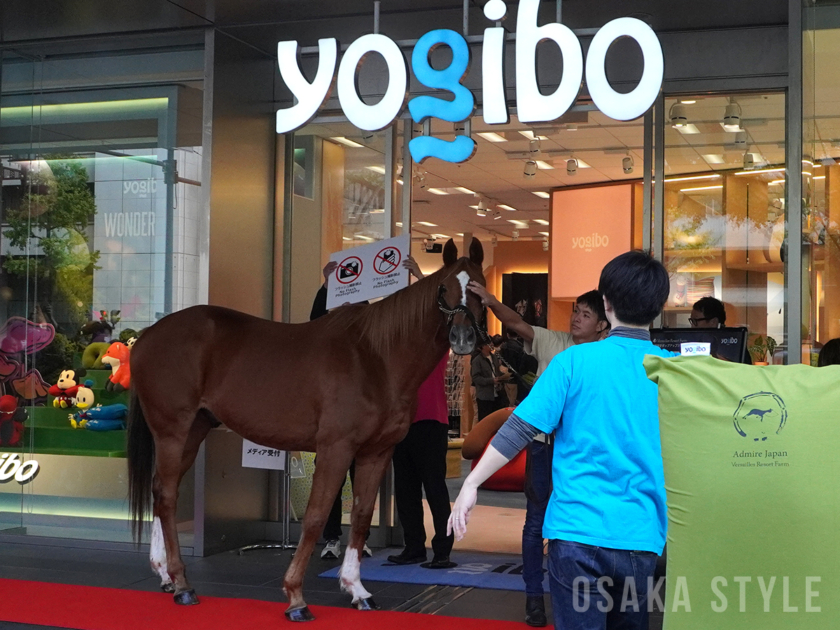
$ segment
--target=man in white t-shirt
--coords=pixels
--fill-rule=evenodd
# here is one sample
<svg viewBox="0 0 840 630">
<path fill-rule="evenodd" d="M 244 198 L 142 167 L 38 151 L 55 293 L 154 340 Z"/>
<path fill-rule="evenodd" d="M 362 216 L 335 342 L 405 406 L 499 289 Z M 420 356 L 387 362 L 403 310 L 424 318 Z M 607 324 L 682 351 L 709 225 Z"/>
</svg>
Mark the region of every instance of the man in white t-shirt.
<svg viewBox="0 0 840 630">
<path fill-rule="evenodd" d="M 502 324 L 523 338 L 525 351 L 536 358 L 538 362 L 537 376 L 543 373 L 556 355 L 573 345 L 599 341 L 608 334 L 610 326 L 605 313 L 603 299 L 600 293 L 594 290 L 586 293 L 577 298 L 570 321 L 570 332 L 553 331 L 526 323 L 516 311 L 506 306 L 479 284 L 471 282 L 468 286 L 494 314 Z M 544 602 L 543 581 L 543 522 L 551 490 L 552 449 L 549 437 L 541 433 L 529 447 L 525 494 L 527 499 L 526 514 L 522 540 L 523 568 L 522 574 L 526 587 L 526 623 L 531 626 L 538 627 L 547 625 Z"/>
</svg>

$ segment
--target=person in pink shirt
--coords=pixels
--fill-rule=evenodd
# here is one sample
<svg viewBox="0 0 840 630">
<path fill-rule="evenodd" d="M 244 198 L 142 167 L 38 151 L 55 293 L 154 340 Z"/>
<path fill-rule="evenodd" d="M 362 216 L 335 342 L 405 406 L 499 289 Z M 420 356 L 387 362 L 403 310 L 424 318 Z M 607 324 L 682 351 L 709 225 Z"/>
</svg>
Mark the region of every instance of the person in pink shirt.
<svg viewBox="0 0 840 630">
<path fill-rule="evenodd" d="M 388 556 L 388 561 L 399 565 L 423 563 L 427 560 L 426 537 L 422 500 L 424 490 L 433 518 L 435 534 L 432 540 L 433 560 L 422 567 L 434 569 L 448 568 L 454 566 L 449 557 L 454 541 L 453 535 L 447 535 L 446 530 L 451 510 L 448 489 L 446 485 L 446 456 L 448 445 L 448 408 L 445 387 L 445 379 L 448 357 L 447 353 L 419 388 L 417 408 L 413 422 L 405 439 L 396 446 L 393 456 L 396 509 L 404 531 L 404 549 L 400 554 Z M 424 277 L 414 259 L 409 257 L 404 264 L 418 279 Z"/>
</svg>

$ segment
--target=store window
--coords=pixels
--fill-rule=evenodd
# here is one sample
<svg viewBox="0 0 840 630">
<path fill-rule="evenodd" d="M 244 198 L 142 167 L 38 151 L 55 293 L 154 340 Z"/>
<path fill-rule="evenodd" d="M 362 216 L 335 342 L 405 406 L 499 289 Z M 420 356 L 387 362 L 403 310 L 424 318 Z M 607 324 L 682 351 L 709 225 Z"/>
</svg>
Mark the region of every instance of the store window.
<svg viewBox="0 0 840 630">
<path fill-rule="evenodd" d="M 762 347 L 773 349 L 765 359 L 777 363 L 786 362 L 784 315 L 786 306 L 784 274 L 785 264 L 785 100 L 783 94 L 735 94 L 666 99 L 664 210 L 664 262 L 671 275 L 671 292 L 664 314 L 665 326 L 688 326 L 693 304 L 706 295 L 724 302 L 727 326 L 748 326 L 752 361 L 765 360 Z"/>
<path fill-rule="evenodd" d="M 47 74 L 61 75 L 61 62 L 34 61 L 5 53 L 0 111 L 0 392 L 7 403 L 18 408 L 17 423 L 0 421 L 0 453 L 8 454 L 5 461 L 38 461 L 39 473 L 30 483 L 0 483 L 0 533 L 124 542 L 131 541 L 127 500 L 124 417 L 130 394 L 120 391 L 132 340 L 167 313 L 199 303 L 199 224 L 201 220 L 201 86 L 45 92 L 42 77 Z M 183 544 L 191 547 L 193 476 L 189 473 L 182 484 L 179 520 Z M 64 388 L 59 378 L 72 369 L 73 383 L 90 389 L 90 395 Z M 123 367 L 119 376 L 102 360 L 106 351 L 120 360 Z"/>
<path fill-rule="evenodd" d="M 802 296 L 803 362 L 816 363 L 820 348 L 829 340 L 840 337 L 840 102 L 836 97 L 837 74 L 836 56 L 840 50 L 840 29 L 832 28 L 840 17 L 840 6 L 827 2 L 806 2 L 803 24 L 805 31 L 803 35 L 803 155 Z"/>
</svg>

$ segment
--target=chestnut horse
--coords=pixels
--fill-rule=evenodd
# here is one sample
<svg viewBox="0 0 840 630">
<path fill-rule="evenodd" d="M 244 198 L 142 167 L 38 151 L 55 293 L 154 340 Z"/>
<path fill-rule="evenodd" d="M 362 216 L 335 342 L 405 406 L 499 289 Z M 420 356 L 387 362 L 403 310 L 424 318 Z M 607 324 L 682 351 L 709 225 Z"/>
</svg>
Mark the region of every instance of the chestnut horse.
<svg viewBox="0 0 840 630">
<path fill-rule="evenodd" d="M 285 615 L 294 622 L 314 619 L 303 598 L 302 584 L 306 566 L 351 462 L 356 458 L 350 540 L 340 573 L 340 583 L 358 609 L 376 608 L 360 580 L 360 558 L 378 490 L 395 445 L 405 437 L 415 412 L 417 389 L 451 347 L 456 354 L 469 354 L 475 344 L 483 311 L 479 299 L 465 288 L 470 279 L 483 284 L 481 243 L 473 238 L 469 258 L 457 259 L 457 249 L 450 238 L 443 251 L 444 268 L 375 304 L 344 306 L 315 321 L 301 324 L 274 323 L 221 307 L 197 306 L 171 314 L 145 331 L 131 350 L 132 398 L 128 428 L 129 499 L 136 541 L 141 539 L 144 521 L 152 507 L 151 562 L 164 590 L 173 593 L 177 604 L 199 603 L 185 575 L 176 529 L 175 515 L 179 483 L 211 428 L 222 424 L 251 441 L 276 449 L 314 451 L 319 457 L 297 551 L 285 575 L 284 589 L 290 603 Z M 278 383 L 299 382 L 298 390 L 282 406 L 270 403 Z"/>
</svg>

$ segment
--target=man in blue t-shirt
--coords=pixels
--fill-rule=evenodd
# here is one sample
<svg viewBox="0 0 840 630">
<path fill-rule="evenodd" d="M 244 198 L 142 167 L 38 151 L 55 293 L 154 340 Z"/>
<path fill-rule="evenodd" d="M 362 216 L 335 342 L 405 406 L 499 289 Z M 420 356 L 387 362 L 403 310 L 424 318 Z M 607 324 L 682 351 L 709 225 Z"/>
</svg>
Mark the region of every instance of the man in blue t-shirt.
<svg viewBox="0 0 840 630">
<path fill-rule="evenodd" d="M 554 358 L 529 395 L 498 433 L 462 487 L 448 523 L 459 541 L 464 535 L 469 514 L 475 504 L 478 486 L 526 446 L 537 432 L 556 433 L 552 471 L 553 489 L 544 524 L 544 535 L 549 541 L 549 575 L 555 627 L 588 630 L 620 628 L 644 630 L 648 625 L 648 596 L 658 555 L 663 551 L 666 528 L 666 505 L 659 435 L 656 385 L 647 379 L 642 363 L 645 355 L 672 356 L 650 342 L 649 325 L 661 311 L 669 294 L 669 277 L 662 264 L 642 252 L 628 252 L 613 259 L 602 271 L 599 284 L 612 330 L 604 342 L 574 346 Z"/>
</svg>

